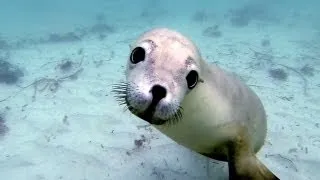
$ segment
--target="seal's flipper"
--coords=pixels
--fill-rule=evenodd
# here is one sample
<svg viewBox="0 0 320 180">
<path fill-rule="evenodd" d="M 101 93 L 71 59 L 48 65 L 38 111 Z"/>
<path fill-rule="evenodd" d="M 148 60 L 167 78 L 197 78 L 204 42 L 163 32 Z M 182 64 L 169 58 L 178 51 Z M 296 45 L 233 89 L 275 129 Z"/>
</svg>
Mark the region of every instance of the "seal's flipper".
<svg viewBox="0 0 320 180">
<path fill-rule="evenodd" d="M 281 180 L 273 174 L 269 169 L 254 156 L 250 157 L 252 158 L 247 158 L 238 162 L 230 161 L 228 162 L 229 168 L 229 180 Z"/>
<path fill-rule="evenodd" d="M 256 156 L 251 148 L 245 131 L 241 132 L 235 139 L 228 144 L 228 156 L 229 176 L 229 180 L 281 180 L 273 174 Z"/>
</svg>

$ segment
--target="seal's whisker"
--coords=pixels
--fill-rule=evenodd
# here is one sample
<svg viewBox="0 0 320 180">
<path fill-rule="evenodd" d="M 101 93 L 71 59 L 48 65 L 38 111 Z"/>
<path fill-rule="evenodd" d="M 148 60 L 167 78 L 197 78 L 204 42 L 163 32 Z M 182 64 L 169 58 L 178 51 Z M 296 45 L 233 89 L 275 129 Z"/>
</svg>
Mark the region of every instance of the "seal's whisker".
<svg viewBox="0 0 320 180">
<path fill-rule="evenodd" d="M 115 97 L 116 101 L 118 101 L 118 103 L 125 103 L 126 101 L 125 102 L 126 96 L 118 96 L 120 97 Z"/>
<path fill-rule="evenodd" d="M 125 101 L 126 97 L 127 97 L 128 83 L 121 81 L 119 83 L 113 84 L 111 92 L 115 95 L 114 96 L 117 100 L 118 101 L 122 102 Z"/>
<path fill-rule="evenodd" d="M 120 82 L 113 84 L 112 87 L 113 90 L 120 90 L 118 89 L 123 90 L 124 90 L 128 87 L 128 83 L 123 81 L 120 81 Z"/>
<path fill-rule="evenodd" d="M 167 121 L 168 126 L 169 125 L 172 125 L 172 122 L 175 121 L 175 117 L 176 119 L 175 115 L 173 105 L 170 105 L 168 109 L 169 110 L 167 110 L 170 115 L 170 117 Z"/>
<path fill-rule="evenodd" d="M 125 94 L 126 92 L 126 90 L 124 89 L 116 89 L 112 90 L 113 93 L 120 94 Z"/>
<path fill-rule="evenodd" d="M 180 105 L 177 112 L 178 114 L 180 120 L 182 117 L 182 115 L 183 109 Z"/>
<path fill-rule="evenodd" d="M 119 104 L 120 106 L 124 106 L 123 107 L 124 112 L 128 111 L 128 110 L 132 112 L 134 114 L 138 112 L 138 110 L 137 110 L 127 103 L 128 96 L 127 93 L 134 88 L 132 88 L 132 86 L 128 85 L 130 84 L 124 81 L 120 81 L 119 83 L 113 84 L 111 93 L 112 92 L 113 93 L 116 100 Z"/>
<path fill-rule="evenodd" d="M 119 95 L 126 94 L 126 90 L 124 89 L 114 89 L 113 91 L 112 89 L 112 93 L 116 94 L 114 95 Z"/>
<path fill-rule="evenodd" d="M 177 113 L 174 113 L 171 123 L 172 125 L 177 123 L 179 121 L 179 117 L 178 117 Z"/>
<path fill-rule="evenodd" d="M 114 97 L 118 99 L 122 99 L 127 97 L 127 95 L 123 93 L 122 94 L 118 93 L 120 94 L 115 94 Z"/>
<path fill-rule="evenodd" d="M 169 118 L 167 122 L 168 122 L 168 125 L 173 125 L 179 122 L 182 118 L 182 108 L 181 106 L 173 107 L 176 105 L 172 105 L 170 106 L 168 112 L 169 110 L 170 114 L 172 114 L 171 118 Z"/>
<path fill-rule="evenodd" d="M 112 92 L 117 93 L 125 92 L 127 89 L 127 87 L 113 87 Z"/>
<path fill-rule="evenodd" d="M 177 110 L 174 115 L 175 119 L 173 120 L 176 120 L 172 123 L 177 124 L 175 123 L 179 122 L 180 118 L 178 112 L 178 110 Z"/>
<path fill-rule="evenodd" d="M 121 105 L 126 105 L 126 102 L 121 100 L 118 100 L 120 106 Z"/>
<path fill-rule="evenodd" d="M 122 104 L 124 105 L 123 108 L 123 112 L 127 112 L 129 109 L 127 105 L 126 104 Z"/>
</svg>

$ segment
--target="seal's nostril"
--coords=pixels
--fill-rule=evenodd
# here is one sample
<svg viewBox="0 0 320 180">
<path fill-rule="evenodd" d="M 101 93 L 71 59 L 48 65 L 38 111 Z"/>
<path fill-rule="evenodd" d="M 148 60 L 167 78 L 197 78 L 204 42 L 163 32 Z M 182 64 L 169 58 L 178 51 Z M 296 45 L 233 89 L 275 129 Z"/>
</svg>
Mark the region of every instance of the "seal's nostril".
<svg viewBox="0 0 320 180">
<path fill-rule="evenodd" d="M 167 90 L 166 92 L 166 90 L 163 86 L 159 85 L 154 85 L 156 86 L 153 86 L 150 92 L 152 93 L 153 97 L 154 100 L 158 100 L 159 101 L 164 98 L 166 97 Z"/>
</svg>

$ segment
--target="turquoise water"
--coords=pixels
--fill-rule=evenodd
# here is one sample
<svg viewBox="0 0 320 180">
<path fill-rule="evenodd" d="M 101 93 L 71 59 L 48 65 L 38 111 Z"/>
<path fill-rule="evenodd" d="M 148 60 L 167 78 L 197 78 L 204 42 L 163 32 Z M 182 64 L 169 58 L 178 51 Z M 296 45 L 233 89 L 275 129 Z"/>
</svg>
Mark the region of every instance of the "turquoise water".
<svg viewBox="0 0 320 180">
<path fill-rule="evenodd" d="M 65 1 L 15 0 L 7 1 L 1 0 L 0 6 L 0 180 L 33 180 L 52 179 L 77 180 L 133 179 L 146 180 L 167 179 L 188 180 L 227 179 L 227 164 L 210 160 L 177 144 L 119 106 L 111 92 L 111 85 L 124 79 L 124 72 L 129 53 L 129 45 L 142 33 L 155 27 L 166 27 L 179 31 L 194 41 L 199 48 L 204 59 L 238 75 L 259 95 L 265 107 L 268 117 L 268 133 L 266 143 L 258 154 L 259 159 L 281 179 L 314 180 L 320 179 L 320 94 L 320 1 L 261 0 L 189 1 L 122 0 L 118 1 L 106 0 L 95 1 L 74 0 Z"/>
</svg>

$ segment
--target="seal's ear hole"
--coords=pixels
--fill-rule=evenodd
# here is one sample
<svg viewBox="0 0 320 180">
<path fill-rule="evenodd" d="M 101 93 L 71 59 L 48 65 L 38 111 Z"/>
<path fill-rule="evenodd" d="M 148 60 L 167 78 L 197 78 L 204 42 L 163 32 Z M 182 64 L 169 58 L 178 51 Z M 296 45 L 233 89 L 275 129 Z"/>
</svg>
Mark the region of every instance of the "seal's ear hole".
<svg viewBox="0 0 320 180">
<path fill-rule="evenodd" d="M 144 48 L 140 47 L 137 47 L 133 49 L 130 55 L 130 61 L 134 64 L 136 64 L 140 62 L 145 60 L 145 52 Z"/>
<path fill-rule="evenodd" d="M 186 77 L 188 88 L 191 89 L 195 87 L 196 86 L 199 79 L 198 74 L 195 70 L 191 70 L 187 76 Z"/>
</svg>

